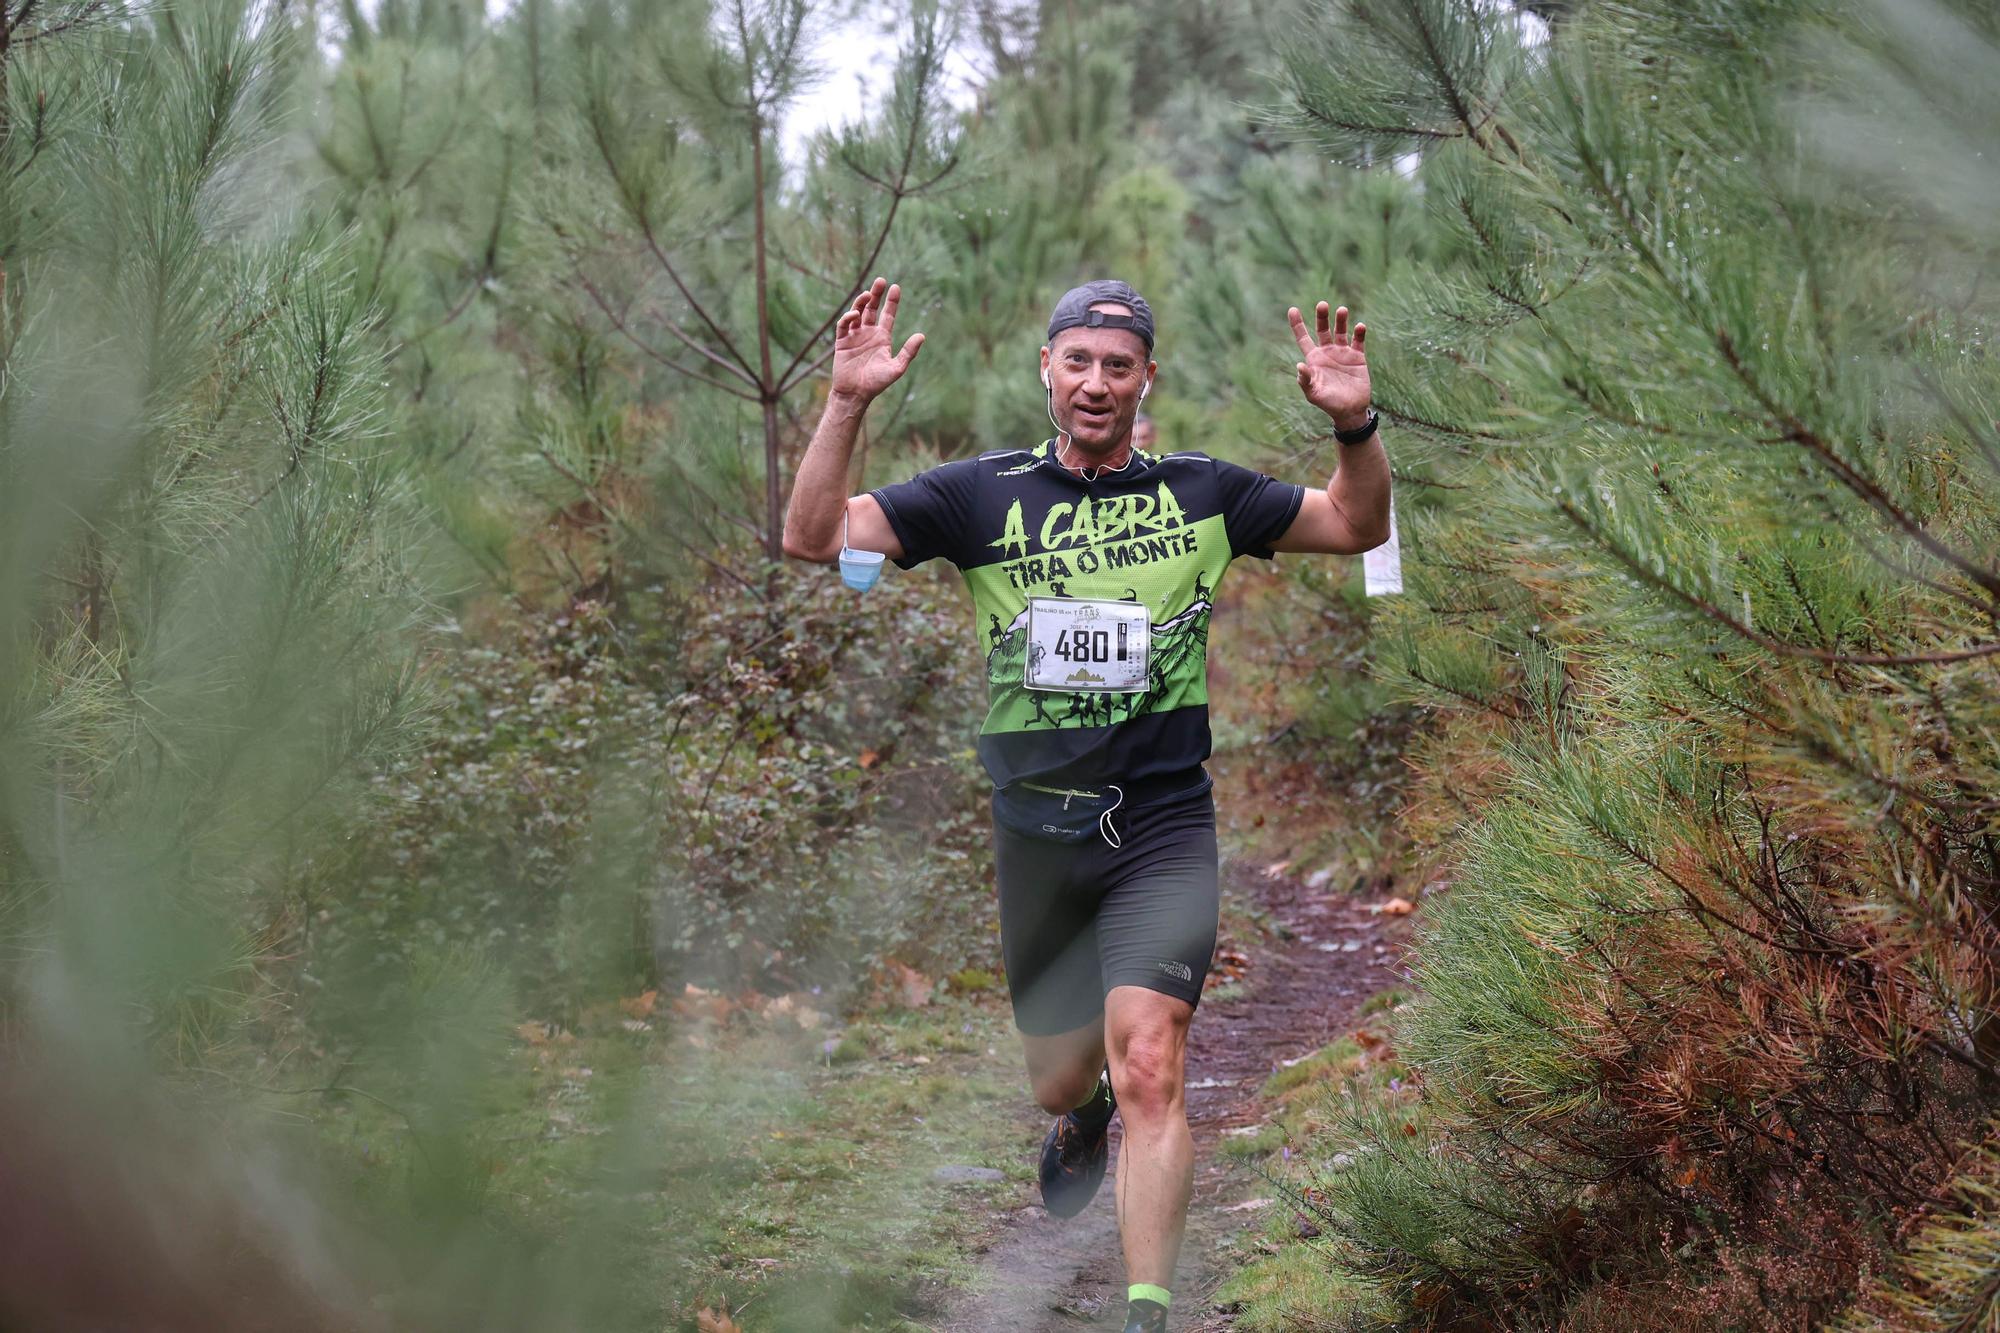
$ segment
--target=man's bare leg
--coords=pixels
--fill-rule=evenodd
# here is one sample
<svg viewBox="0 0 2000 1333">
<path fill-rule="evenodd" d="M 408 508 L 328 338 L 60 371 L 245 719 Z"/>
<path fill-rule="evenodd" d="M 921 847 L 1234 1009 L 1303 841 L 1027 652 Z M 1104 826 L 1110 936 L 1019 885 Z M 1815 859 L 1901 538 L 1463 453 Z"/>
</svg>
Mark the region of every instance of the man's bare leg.
<svg viewBox="0 0 2000 1333">
<path fill-rule="evenodd" d="M 1116 1177 L 1116 1204 L 1129 1282 L 1169 1288 L 1182 1243 L 1193 1180 L 1193 1144 L 1185 1113 L 1184 1074 L 1186 1039 L 1193 1008 L 1188 1002 L 1140 986 L 1115 986 L 1107 996 L 1105 1030 L 1112 1080 L 1125 1128 Z"/>
<path fill-rule="evenodd" d="M 1050 1114 L 1059 1116 L 1083 1104 L 1093 1093 L 1105 1064 L 1105 1024 L 1102 1015 L 1092 1023 L 1065 1033 L 1043 1036 L 1020 1034 L 1033 1094 L 1038 1104 Z"/>
</svg>

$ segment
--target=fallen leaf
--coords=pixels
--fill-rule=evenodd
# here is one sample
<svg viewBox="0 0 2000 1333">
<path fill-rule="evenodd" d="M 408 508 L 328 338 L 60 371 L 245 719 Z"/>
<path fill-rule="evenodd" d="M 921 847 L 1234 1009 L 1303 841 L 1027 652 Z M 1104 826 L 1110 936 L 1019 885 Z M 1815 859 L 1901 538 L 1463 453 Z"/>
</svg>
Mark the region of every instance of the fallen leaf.
<svg viewBox="0 0 2000 1333">
<path fill-rule="evenodd" d="M 532 1046 L 546 1045 L 549 1039 L 549 1031 L 544 1023 L 533 1021 L 521 1023 L 515 1030 L 517 1037 L 523 1042 Z"/>
<path fill-rule="evenodd" d="M 1414 905 L 1409 900 L 1399 897 L 1393 897 L 1384 902 L 1373 906 L 1369 910 L 1392 915 L 1405 915 L 1411 913 L 1414 909 Z"/>
<path fill-rule="evenodd" d="M 898 962 L 890 964 L 890 973 L 895 989 L 896 996 L 906 1008 L 921 1008 L 931 1004 L 935 983 L 919 971 L 905 964 Z"/>
<path fill-rule="evenodd" d="M 766 1017 L 788 1019 L 804 1030 L 819 1029 L 826 1021 L 828 1015 L 811 1007 L 808 996 L 800 993 L 790 993 L 769 1001 L 764 1007 L 763 1013 Z"/>
<path fill-rule="evenodd" d="M 674 999 L 672 1006 L 675 1012 L 684 1018 L 720 1022 L 726 1020 L 732 1008 L 731 1000 L 716 992 L 707 990 L 692 983 L 687 983 L 681 996 Z"/>
<path fill-rule="evenodd" d="M 1382 1044 L 1383 1039 L 1376 1034 L 1366 1029 L 1356 1029 L 1349 1035 L 1365 1050 L 1372 1049 Z"/>
<path fill-rule="evenodd" d="M 631 1019 L 642 1020 L 651 1017 L 657 1005 L 659 992 L 655 989 L 649 989 L 634 997 L 623 998 L 618 1001 L 619 1008 Z"/>
<path fill-rule="evenodd" d="M 696 1323 L 698 1333 L 741 1333 L 741 1326 L 737 1324 L 726 1310 L 716 1310 L 705 1308 L 697 1312 Z"/>
<path fill-rule="evenodd" d="M 880 762 L 880 755 L 878 751 L 872 748 L 862 750 L 857 760 L 859 766 L 865 770 L 871 769 Z"/>
<path fill-rule="evenodd" d="M 1272 863 L 1265 867 L 1262 872 L 1266 879 L 1273 880 L 1281 878 L 1289 868 L 1291 864 L 1289 860 Z"/>
<path fill-rule="evenodd" d="M 1273 1201 L 1268 1198 L 1254 1198 L 1231 1206 L 1225 1207 L 1222 1211 L 1226 1213 L 1238 1213 L 1256 1210 L 1269 1206 Z"/>
</svg>

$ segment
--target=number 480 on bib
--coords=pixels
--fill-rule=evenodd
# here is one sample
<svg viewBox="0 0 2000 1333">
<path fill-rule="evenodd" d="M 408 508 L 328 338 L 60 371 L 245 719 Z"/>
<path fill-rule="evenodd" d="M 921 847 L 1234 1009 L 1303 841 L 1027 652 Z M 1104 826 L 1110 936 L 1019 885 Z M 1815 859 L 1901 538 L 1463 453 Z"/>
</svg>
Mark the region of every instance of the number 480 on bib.
<svg viewBox="0 0 2000 1333">
<path fill-rule="evenodd" d="M 1027 658 L 1023 685 L 1034 690 L 1137 692 L 1147 689 L 1147 663 L 1150 645 L 1150 618 L 1143 603 L 1038 597 L 1029 599 Z"/>
</svg>

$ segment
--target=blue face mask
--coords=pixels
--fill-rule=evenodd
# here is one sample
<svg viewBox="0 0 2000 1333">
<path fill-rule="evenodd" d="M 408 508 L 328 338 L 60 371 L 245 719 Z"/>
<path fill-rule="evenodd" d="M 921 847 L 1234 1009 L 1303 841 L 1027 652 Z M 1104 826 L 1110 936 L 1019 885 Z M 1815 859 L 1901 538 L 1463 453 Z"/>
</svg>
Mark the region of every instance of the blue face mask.
<svg viewBox="0 0 2000 1333">
<path fill-rule="evenodd" d="M 847 587 L 861 592 L 872 588 L 880 577 L 885 558 L 883 553 L 852 549 L 848 544 L 847 514 L 843 510 L 843 540 L 839 558 L 839 566 L 843 583 Z"/>
</svg>

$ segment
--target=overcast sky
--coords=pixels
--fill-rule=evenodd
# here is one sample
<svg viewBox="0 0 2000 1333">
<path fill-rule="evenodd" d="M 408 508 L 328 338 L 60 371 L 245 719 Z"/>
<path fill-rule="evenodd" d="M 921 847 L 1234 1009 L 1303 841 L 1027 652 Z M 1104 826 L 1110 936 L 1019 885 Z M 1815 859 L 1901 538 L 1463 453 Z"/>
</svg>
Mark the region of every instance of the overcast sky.
<svg viewBox="0 0 2000 1333">
<path fill-rule="evenodd" d="M 901 34 L 896 25 L 903 9 L 899 4 L 863 5 L 857 18 L 818 24 L 809 58 L 823 70 L 824 78 L 795 102 L 782 136 L 788 158 L 797 161 L 807 137 L 817 129 L 847 123 L 877 103 L 887 93 Z M 956 49 L 946 59 L 948 94 L 956 105 L 970 105 L 976 86 L 976 72 L 970 61 Z M 507 12 L 514 0 L 483 0 L 489 18 Z M 329 27 L 326 43 L 327 56 L 336 59 L 340 48 Z M 372 19 L 381 0 L 360 0 L 360 10 Z"/>
<path fill-rule="evenodd" d="M 799 162 L 806 139 L 815 131 L 853 121 L 877 104 L 887 94 L 902 33 L 888 28 L 883 15 L 893 15 L 900 6 L 868 6 L 861 17 L 820 28 L 810 57 L 821 68 L 824 78 L 795 103 L 783 132 L 784 148 L 788 161 Z M 976 71 L 963 53 L 955 50 L 946 58 L 948 96 L 959 105 L 969 105 L 974 92 Z"/>
</svg>

